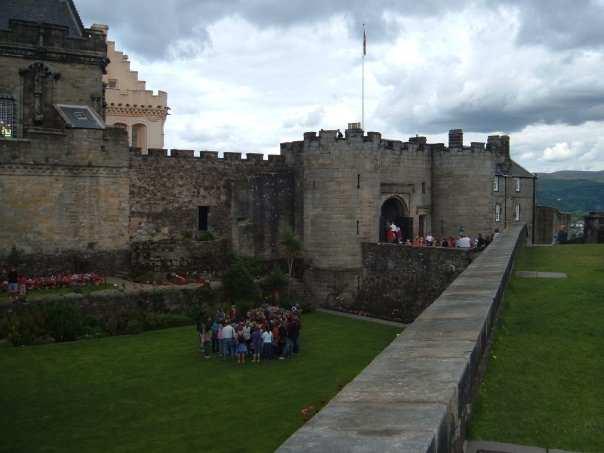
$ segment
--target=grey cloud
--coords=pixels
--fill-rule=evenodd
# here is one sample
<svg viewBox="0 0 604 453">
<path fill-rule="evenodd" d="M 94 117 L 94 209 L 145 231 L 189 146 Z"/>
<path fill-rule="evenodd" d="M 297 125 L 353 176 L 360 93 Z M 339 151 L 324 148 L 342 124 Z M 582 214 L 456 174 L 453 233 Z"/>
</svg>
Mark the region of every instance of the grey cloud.
<svg viewBox="0 0 604 453">
<path fill-rule="evenodd" d="M 517 40 L 519 44 L 537 44 L 556 49 L 567 49 L 600 47 L 604 45 L 604 28 L 602 24 L 604 20 L 604 2 L 597 0 L 503 0 L 520 11 L 521 25 Z"/>
<path fill-rule="evenodd" d="M 187 52 L 196 46 L 201 49 L 208 44 L 207 27 L 224 17 L 235 16 L 241 17 L 261 27 L 286 27 L 317 22 L 328 19 L 335 15 L 341 15 L 352 33 L 360 33 L 362 23 L 367 24 L 368 34 L 372 41 L 381 41 L 397 35 L 400 30 L 392 28 L 387 19 L 390 14 L 403 14 L 407 16 L 438 16 L 453 7 L 445 0 L 402 1 L 390 0 L 379 0 L 370 3 L 364 0 L 287 0 L 167 0 L 150 2 L 146 0 L 106 0 L 102 2 L 95 0 L 80 0 L 76 3 L 87 26 L 93 22 L 109 24 L 112 37 L 117 36 L 125 47 L 149 59 L 160 59 L 168 57 L 167 50 L 170 45 L 182 40 L 190 40 L 193 44 L 184 47 Z"/>
<path fill-rule="evenodd" d="M 487 93 L 481 99 L 470 102 L 459 101 L 443 107 L 434 114 L 425 115 L 414 113 L 412 109 L 392 107 L 399 105 L 404 106 L 409 104 L 403 97 L 393 97 L 386 103 L 382 103 L 378 109 L 377 116 L 388 119 L 390 126 L 399 131 L 419 131 L 423 133 L 439 133 L 451 128 L 462 128 L 468 132 L 482 133 L 495 131 L 516 132 L 531 124 L 556 124 L 579 125 L 589 121 L 604 121 L 604 87 L 592 87 L 590 91 L 580 87 L 569 87 L 554 91 L 545 96 L 536 97 L 528 102 L 517 103 L 513 97 L 499 96 L 489 97 Z"/>
</svg>

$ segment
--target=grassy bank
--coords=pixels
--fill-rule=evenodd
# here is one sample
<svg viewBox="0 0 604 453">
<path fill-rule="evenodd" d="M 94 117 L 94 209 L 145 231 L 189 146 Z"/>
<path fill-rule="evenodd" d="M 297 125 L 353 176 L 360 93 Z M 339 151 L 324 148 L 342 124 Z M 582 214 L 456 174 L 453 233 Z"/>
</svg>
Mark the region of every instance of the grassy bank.
<svg viewBox="0 0 604 453">
<path fill-rule="evenodd" d="M 513 278 L 505 293 L 503 314 L 497 329 L 486 378 L 480 389 L 480 395 L 476 404 L 470 432 L 471 438 L 578 451 L 604 452 L 604 361 L 602 357 L 604 349 L 604 245 L 578 245 L 574 246 L 540 247 L 523 250 L 515 270 L 555 271 L 567 273 L 569 278 L 560 280 Z"/>
</svg>

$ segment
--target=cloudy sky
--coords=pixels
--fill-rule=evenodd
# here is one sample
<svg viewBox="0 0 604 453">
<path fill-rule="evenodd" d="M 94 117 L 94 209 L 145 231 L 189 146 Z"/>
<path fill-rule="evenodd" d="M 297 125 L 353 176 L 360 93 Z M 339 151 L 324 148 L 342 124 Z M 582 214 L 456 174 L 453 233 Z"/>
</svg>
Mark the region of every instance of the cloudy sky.
<svg viewBox="0 0 604 453">
<path fill-rule="evenodd" d="M 110 25 L 110 37 L 128 56 L 150 89 L 167 91 L 171 113 L 166 125 L 166 147 L 248 152 L 278 152 L 280 142 L 301 139 L 304 131 L 345 128 L 348 122 L 360 121 L 362 24 L 366 23 L 368 39 L 366 63 L 366 130 L 381 131 L 386 138 L 405 139 L 416 134 L 427 135 L 430 142 L 445 142 L 448 129 L 464 128 L 466 141 L 486 141 L 487 134 L 510 133 L 513 157 L 531 171 L 553 171 L 563 169 L 604 170 L 604 0 L 502 0 L 496 1 L 402 0 L 106 0 L 75 0 L 86 26 L 101 22 Z"/>
</svg>

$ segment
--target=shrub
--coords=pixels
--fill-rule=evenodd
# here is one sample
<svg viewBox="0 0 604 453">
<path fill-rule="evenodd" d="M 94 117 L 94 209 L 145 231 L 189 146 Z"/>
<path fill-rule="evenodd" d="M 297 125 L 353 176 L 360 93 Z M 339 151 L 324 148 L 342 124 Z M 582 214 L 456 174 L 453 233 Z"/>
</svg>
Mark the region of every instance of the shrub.
<svg viewBox="0 0 604 453">
<path fill-rule="evenodd" d="M 215 235 L 210 231 L 202 231 L 202 232 L 198 234 L 197 239 L 199 241 L 212 241 L 216 239 Z"/>
<path fill-rule="evenodd" d="M 84 319 L 77 304 L 64 302 L 58 302 L 49 305 L 45 308 L 47 313 L 46 320 L 46 328 L 48 333 L 56 342 L 73 341 L 80 337 L 85 332 Z"/>
<path fill-rule="evenodd" d="M 30 345 L 34 344 L 46 335 L 46 312 L 34 306 L 21 306 L 16 308 L 7 315 L 7 339 L 15 346 Z"/>
<path fill-rule="evenodd" d="M 159 313 L 147 312 L 144 317 L 144 325 L 143 323 L 144 330 L 154 330 L 173 327 L 178 327 L 192 324 L 191 318 L 188 316 L 180 314 L 164 313 Z"/>
<path fill-rule="evenodd" d="M 247 300 L 257 298 L 259 292 L 252 273 L 246 264 L 246 261 L 241 259 L 237 259 L 225 274 L 223 278 L 223 284 L 226 294 L 234 301 Z"/>
</svg>

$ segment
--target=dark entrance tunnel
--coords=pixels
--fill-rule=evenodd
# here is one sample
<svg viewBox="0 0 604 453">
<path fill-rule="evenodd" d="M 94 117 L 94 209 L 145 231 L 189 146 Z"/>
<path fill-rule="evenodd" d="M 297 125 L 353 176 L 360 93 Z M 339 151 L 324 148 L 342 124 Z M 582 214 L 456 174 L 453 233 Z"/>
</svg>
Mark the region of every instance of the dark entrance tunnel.
<svg viewBox="0 0 604 453">
<path fill-rule="evenodd" d="M 381 208 L 379 230 L 379 242 L 386 242 L 386 231 L 390 223 L 394 223 L 401 228 L 402 240 L 413 239 L 413 218 L 409 216 L 409 212 L 408 208 L 404 202 L 398 198 L 394 197 L 391 197 L 384 202 Z"/>
</svg>

